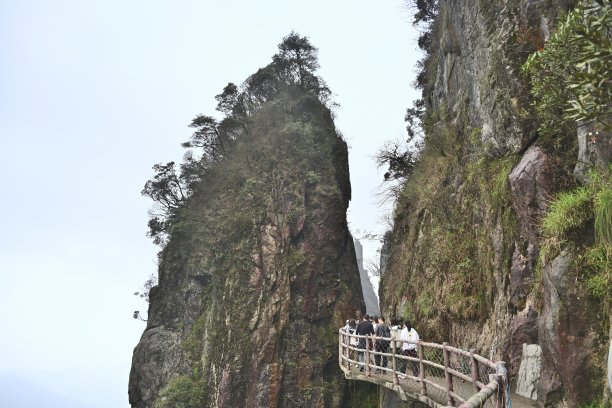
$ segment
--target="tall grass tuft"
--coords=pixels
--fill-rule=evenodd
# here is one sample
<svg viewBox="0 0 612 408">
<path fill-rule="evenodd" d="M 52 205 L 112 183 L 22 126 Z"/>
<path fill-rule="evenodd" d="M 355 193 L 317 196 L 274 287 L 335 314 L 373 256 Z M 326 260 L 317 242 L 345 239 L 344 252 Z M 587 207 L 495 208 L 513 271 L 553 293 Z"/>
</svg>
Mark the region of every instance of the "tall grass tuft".
<svg viewBox="0 0 612 408">
<path fill-rule="evenodd" d="M 561 236 L 567 235 L 573 230 L 582 226 L 593 217 L 591 192 L 589 188 L 583 187 L 571 191 L 562 193 L 552 202 L 549 210 L 542 222 L 542 231 L 546 237 Z"/>
<path fill-rule="evenodd" d="M 601 243 L 605 245 L 612 245 L 612 188 L 604 188 L 596 194 L 594 201 L 595 223 L 595 229 L 596 239 Z"/>
</svg>

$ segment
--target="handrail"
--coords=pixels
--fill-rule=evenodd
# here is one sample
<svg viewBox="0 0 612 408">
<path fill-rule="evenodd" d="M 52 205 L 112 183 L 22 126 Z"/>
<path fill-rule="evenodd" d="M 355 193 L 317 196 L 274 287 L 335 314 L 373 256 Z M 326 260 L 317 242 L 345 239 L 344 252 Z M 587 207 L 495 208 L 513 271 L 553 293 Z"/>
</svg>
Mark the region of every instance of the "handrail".
<svg viewBox="0 0 612 408">
<path fill-rule="evenodd" d="M 395 337 L 388 338 L 372 335 L 360 335 L 348 333 L 339 328 L 339 364 L 347 378 L 369 381 L 397 391 L 402 399 L 408 394 L 432 407 L 438 408 L 447 407 L 475 408 L 495 403 L 495 407 L 506 407 L 506 394 L 507 374 L 504 361 L 492 361 L 475 353 L 474 350 L 465 350 L 451 346 L 446 343 L 440 344 L 430 342 L 402 340 Z M 405 344 L 415 344 L 414 352 L 403 351 Z M 385 377 L 391 373 L 391 379 Z"/>
</svg>

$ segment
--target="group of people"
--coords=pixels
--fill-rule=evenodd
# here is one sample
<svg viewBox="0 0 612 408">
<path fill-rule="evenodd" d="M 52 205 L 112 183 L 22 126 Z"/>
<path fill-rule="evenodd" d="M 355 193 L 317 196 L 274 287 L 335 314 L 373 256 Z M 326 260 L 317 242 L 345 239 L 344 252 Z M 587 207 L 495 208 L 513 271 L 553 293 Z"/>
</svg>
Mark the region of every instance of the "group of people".
<svg viewBox="0 0 612 408">
<path fill-rule="evenodd" d="M 378 353 L 391 353 L 392 349 L 392 341 L 395 342 L 396 353 L 405 356 L 417 358 L 417 343 L 419 340 L 419 336 L 409 320 L 391 319 L 390 325 L 386 324 L 386 319 L 382 316 L 370 316 L 366 313 L 361 319 L 359 311 L 356 319 L 347 320 L 343 331 L 348 334 L 352 334 L 362 336 L 374 336 L 377 338 L 367 339 L 370 343 L 368 349 L 375 351 L 374 356 L 374 363 L 376 367 L 386 368 L 388 363 L 388 357 Z M 366 337 L 358 337 L 344 336 L 344 343 L 358 349 L 358 359 L 361 372 L 364 370 L 366 342 Z M 398 359 L 398 363 L 397 370 L 401 373 L 405 373 L 408 365 L 408 359 Z M 419 365 L 416 361 L 412 361 L 412 372 L 414 376 L 419 376 Z M 377 368 L 375 373 L 387 373 L 383 370 Z"/>
</svg>

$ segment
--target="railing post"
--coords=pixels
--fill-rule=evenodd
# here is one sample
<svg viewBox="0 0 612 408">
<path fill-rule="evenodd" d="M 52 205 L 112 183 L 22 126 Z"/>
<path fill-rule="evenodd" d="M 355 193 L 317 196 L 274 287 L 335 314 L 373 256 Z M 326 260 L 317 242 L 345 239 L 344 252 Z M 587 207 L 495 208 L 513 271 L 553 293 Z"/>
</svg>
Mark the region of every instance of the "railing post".
<svg viewBox="0 0 612 408">
<path fill-rule="evenodd" d="M 339 331 L 339 354 L 338 352 L 339 361 L 341 368 L 344 364 L 343 357 L 344 353 L 343 346 L 343 331 L 341 328 Z"/>
<path fill-rule="evenodd" d="M 366 345 L 365 357 L 366 371 L 365 369 L 366 375 L 366 376 L 370 376 L 370 363 L 369 365 L 370 359 L 370 345 L 368 339 L 369 341 L 369 335 L 365 335 L 365 347 Z"/>
<path fill-rule="evenodd" d="M 344 347 L 345 347 L 346 353 L 346 366 L 350 371 L 351 367 L 351 333 L 346 333 L 346 339 L 347 341 Z"/>
<path fill-rule="evenodd" d="M 444 361 L 445 373 L 447 393 L 447 404 L 454 407 L 454 400 L 450 393 L 453 391 L 452 377 L 448 369 L 450 365 L 450 352 L 447 347 L 449 343 L 445 342 L 443 344 Z"/>
<path fill-rule="evenodd" d="M 498 381 L 497 404 L 498 407 L 506 407 L 506 394 L 507 374 L 506 363 L 503 361 L 497 361 L 496 364 L 496 373 Z"/>
<path fill-rule="evenodd" d="M 475 352 L 474 348 L 469 350 L 470 354 L 470 359 L 471 371 L 472 381 L 475 388 L 476 392 L 480 392 L 480 388 L 477 384 L 477 383 L 479 379 L 479 372 L 478 361 L 474 356 Z"/>
<path fill-rule="evenodd" d="M 399 382 L 397 372 L 396 351 L 396 345 L 395 336 L 392 336 L 391 344 L 392 346 L 392 367 L 393 383 L 395 384 L 399 384 Z"/>
<path fill-rule="evenodd" d="M 419 371 L 420 385 L 421 383 L 420 389 L 421 395 L 426 395 L 426 385 L 424 381 L 425 376 L 424 371 L 424 362 L 423 364 L 424 356 L 424 352 L 422 344 L 418 344 L 418 349 L 419 367 Z"/>
<path fill-rule="evenodd" d="M 352 367 L 355 367 L 353 363 L 351 363 L 351 354 L 354 359 L 355 357 L 358 359 L 358 355 L 357 358 L 356 356 L 354 351 L 351 350 L 351 347 L 355 347 L 351 345 L 352 338 L 353 340 L 354 333 L 352 334 L 349 333 L 349 342 L 347 346 L 347 354 L 348 360 L 347 359 L 348 366 L 350 371 Z"/>
</svg>

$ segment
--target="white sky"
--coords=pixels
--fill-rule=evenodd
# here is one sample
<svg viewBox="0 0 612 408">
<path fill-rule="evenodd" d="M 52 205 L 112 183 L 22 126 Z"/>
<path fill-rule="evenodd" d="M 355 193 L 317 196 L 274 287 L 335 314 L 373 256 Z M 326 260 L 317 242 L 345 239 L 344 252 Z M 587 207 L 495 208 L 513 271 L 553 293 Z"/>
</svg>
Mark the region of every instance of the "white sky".
<svg viewBox="0 0 612 408">
<path fill-rule="evenodd" d="M 319 48 L 320 72 L 341 105 L 336 123 L 350 145 L 350 162 L 353 197 L 348 214 L 352 229 L 379 233 L 384 230 L 381 219 L 387 210 L 379 208 L 374 193 L 385 171 L 376 169 L 372 157 L 385 140 L 405 137 L 403 117 L 406 108 L 419 95 L 411 87 L 418 55 L 414 31 L 402 0 L 373 1 L 355 0 L 165 1 L 139 0 L 0 0 L 0 279 L 0 376 L 19 376 L 94 407 L 127 407 L 127 385 L 132 353 L 145 325 L 132 319 L 133 309 L 146 310 L 146 304 L 132 295 L 154 270 L 157 249 L 145 235 L 150 202 L 139 194 L 146 180 L 151 177 L 154 162 L 180 161 L 184 152 L 180 145 L 192 133 L 187 125 L 197 113 L 214 113 L 215 97 L 228 81 L 239 83 L 269 62 L 282 38 L 294 29 Z M 376 257 L 376 243 L 363 242 L 366 259 Z"/>
</svg>

